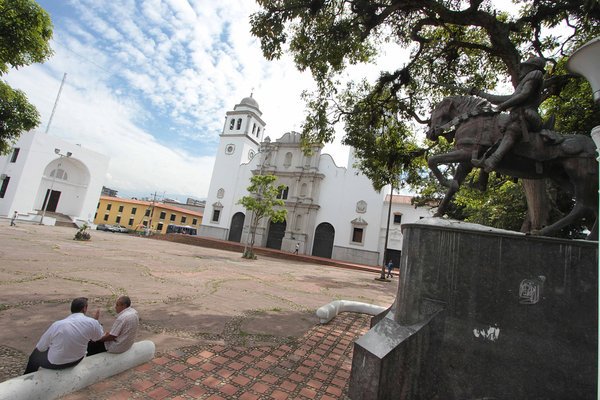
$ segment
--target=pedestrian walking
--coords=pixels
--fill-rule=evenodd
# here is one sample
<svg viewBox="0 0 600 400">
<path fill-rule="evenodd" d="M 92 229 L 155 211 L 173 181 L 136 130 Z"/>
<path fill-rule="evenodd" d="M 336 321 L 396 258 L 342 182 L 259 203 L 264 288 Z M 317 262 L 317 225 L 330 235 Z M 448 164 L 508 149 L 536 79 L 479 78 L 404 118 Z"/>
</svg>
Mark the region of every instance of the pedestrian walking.
<svg viewBox="0 0 600 400">
<path fill-rule="evenodd" d="M 390 259 L 387 265 L 387 276 L 385 277 L 389 278 L 392 277 L 393 261 Z"/>
<path fill-rule="evenodd" d="M 299 252 L 300 242 L 298 242 L 295 247 L 295 250 L 293 254 L 296 254 L 296 256 Z"/>
<path fill-rule="evenodd" d="M 14 213 L 12 217 L 10 222 L 10 226 L 16 226 L 15 220 L 17 219 L 18 212 L 16 211 L 14 211 Z"/>
</svg>

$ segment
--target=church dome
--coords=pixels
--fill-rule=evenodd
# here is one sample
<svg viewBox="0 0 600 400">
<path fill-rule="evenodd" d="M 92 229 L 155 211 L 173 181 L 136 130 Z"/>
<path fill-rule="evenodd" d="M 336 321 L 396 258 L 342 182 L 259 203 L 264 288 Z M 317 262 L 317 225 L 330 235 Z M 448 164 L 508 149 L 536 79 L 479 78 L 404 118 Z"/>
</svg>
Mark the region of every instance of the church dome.
<svg viewBox="0 0 600 400">
<path fill-rule="evenodd" d="M 251 97 L 246 97 L 241 100 L 240 105 L 246 105 L 259 109 L 259 106 L 257 102 L 254 98 L 250 96 Z"/>
</svg>

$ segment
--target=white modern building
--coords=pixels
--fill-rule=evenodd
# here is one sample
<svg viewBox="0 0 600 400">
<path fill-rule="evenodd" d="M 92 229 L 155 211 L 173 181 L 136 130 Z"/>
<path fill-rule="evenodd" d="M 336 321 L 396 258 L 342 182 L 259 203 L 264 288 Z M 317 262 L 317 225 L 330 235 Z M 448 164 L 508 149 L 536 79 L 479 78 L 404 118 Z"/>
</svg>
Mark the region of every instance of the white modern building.
<svg viewBox="0 0 600 400">
<path fill-rule="evenodd" d="M 314 146 L 312 156 L 306 156 L 302 150 L 299 132 L 288 132 L 273 142 L 268 136 L 264 138 L 265 126 L 258 103 L 251 97 L 246 97 L 231 110 L 227 112 L 214 167 L 203 220 L 199 235 L 245 243 L 248 238 L 250 216 L 246 216 L 246 211 L 237 201 L 246 194 L 252 174 L 270 174 L 278 177 L 277 185 L 285 185 L 286 189 L 281 194 L 287 210 L 287 219 L 281 223 L 263 220 L 257 230 L 256 245 L 293 252 L 297 243 L 301 243 L 299 253 L 379 266 L 383 261 L 389 201 L 389 195 L 374 190 L 370 180 L 353 167 L 355 161 L 351 155 L 346 168 L 337 166 L 330 155 L 321 153 L 322 146 Z M 393 195 L 388 244 L 388 255 L 398 265 L 402 243 L 401 224 L 432 216 L 431 209 L 412 206 L 410 196 Z"/>
<path fill-rule="evenodd" d="M 58 213 L 66 215 L 75 223 L 92 223 L 108 167 L 109 158 L 106 156 L 47 134 L 36 131 L 24 132 L 8 155 L 0 157 L 0 216 L 9 217 L 17 210 L 20 219 L 41 222 L 43 213 Z M 49 216 L 45 216 L 42 223 L 51 225 L 55 223 L 55 219 Z"/>
</svg>

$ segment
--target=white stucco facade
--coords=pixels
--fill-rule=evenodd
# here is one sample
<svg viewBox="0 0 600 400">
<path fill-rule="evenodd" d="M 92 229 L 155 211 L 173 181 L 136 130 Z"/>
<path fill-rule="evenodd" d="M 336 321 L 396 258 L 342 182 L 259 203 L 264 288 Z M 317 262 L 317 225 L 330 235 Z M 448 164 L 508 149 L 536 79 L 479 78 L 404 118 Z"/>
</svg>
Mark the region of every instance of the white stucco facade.
<svg viewBox="0 0 600 400">
<path fill-rule="evenodd" d="M 299 132 L 288 132 L 273 142 L 267 137 L 263 140 L 265 125 L 255 99 L 246 98 L 227 114 L 208 194 L 200 235 L 246 243 L 249 230 L 250 216 L 243 207 L 236 203 L 246 194 L 252 174 L 271 174 L 278 177 L 276 184 L 288 186 L 288 191 L 283 195 L 287 212 L 286 222 L 274 225 L 268 220 L 261 221 L 257 230 L 256 245 L 294 252 L 297 243 L 300 243 L 299 253 L 319 256 L 365 264 L 380 265 L 383 261 L 389 200 L 385 194 L 374 190 L 370 180 L 353 168 L 354 159 L 351 155 L 347 168 L 337 166 L 330 155 L 321 153 L 321 146 L 314 146 L 312 156 L 306 156 L 301 148 Z M 402 246 L 401 224 L 432 216 L 429 208 L 416 208 L 410 204 L 410 196 L 394 195 L 388 243 L 389 256 L 397 260 Z M 260 123 L 260 134 L 253 134 L 249 125 Z M 240 118 L 242 122 L 238 131 L 237 125 Z"/>
<path fill-rule="evenodd" d="M 69 216 L 75 222 L 81 221 L 88 222 L 93 221 L 97 204 L 108 168 L 109 158 L 101 154 L 41 132 L 32 131 L 23 133 L 8 155 L 0 156 L 0 170 L 3 190 L 0 194 L 0 216 L 11 216 L 17 210 L 21 219 L 40 220 L 39 211 L 43 210 L 46 200 L 48 204 L 45 209 Z M 52 223 L 52 218 L 44 218 L 44 224 Z"/>
</svg>

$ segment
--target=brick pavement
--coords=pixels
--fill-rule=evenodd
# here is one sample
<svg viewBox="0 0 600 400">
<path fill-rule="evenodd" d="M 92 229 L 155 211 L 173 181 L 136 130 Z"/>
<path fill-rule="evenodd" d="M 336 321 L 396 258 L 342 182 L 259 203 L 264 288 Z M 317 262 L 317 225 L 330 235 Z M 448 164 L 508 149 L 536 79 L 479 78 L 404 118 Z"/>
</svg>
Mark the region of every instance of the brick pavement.
<svg viewBox="0 0 600 400">
<path fill-rule="evenodd" d="M 64 397 L 63 400 L 136 399 L 236 399 L 245 400 L 268 399 L 320 399 L 324 400 L 346 398 L 352 358 L 353 342 L 367 331 L 370 317 L 363 315 L 345 313 L 339 315 L 328 324 L 315 326 L 294 342 L 272 346 L 248 347 L 236 345 L 217 344 L 185 347 L 165 353 L 158 353 L 152 361 Z"/>
</svg>

